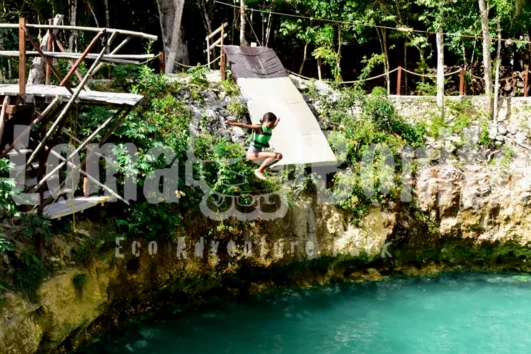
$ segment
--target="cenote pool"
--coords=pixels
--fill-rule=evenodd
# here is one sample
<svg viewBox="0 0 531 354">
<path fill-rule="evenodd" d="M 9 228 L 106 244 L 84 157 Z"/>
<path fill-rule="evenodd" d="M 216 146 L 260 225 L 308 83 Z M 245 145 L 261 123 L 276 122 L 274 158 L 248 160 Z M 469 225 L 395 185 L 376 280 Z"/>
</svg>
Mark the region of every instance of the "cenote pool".
<svg viewBox="0 0 531 354">
<path fill-rule="evenodd" d="M 531 353 L 531 276 L 520 274 L 447 274 L 442 276 L 421 278 L 399 278 L 378 282 L 333 285 L 307 290 L 285 289 L 274 295 L 263 296 L 243 303 L 225 303 L 213 309 L 190 313 L 176 313 L 134 324 L 103 336 L 79 353 L 335 353 Z"/>
</svg>

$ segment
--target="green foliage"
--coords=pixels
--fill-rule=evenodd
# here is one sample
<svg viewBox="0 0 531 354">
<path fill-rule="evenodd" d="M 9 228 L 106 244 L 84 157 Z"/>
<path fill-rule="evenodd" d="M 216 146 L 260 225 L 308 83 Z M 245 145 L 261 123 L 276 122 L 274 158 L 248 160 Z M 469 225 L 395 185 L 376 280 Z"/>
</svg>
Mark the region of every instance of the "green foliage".
<svg viewBox="0 0 531 354">
<path fill-rule="evenodd" d="M 2 237 L 0 237 L 0 255 L 8 251 L 14 251 L 15 249 L 15 248 L 12 242 L 9 241 Z"/>
<path fill-rule="evenodd" d="M 17 271 L 15 274 L 15 284 L 17 289 L 30 293 L 36 289 L 40 285 L 45 274 L 45 269 L 37 257 L 33 255 L 26 251 L 23 251 L 20 256 L 20 263 L 17 267 Z"/>
<path fill-rule="evenodd" d="M 170 234 L 175 234 L 174 230 L 180 225 L 181 219 L 179 210 L 173 205 L 168 203 L 152 204 L 145 202 L 141 202 L 132 205 L 124 210 L 125 215 L 122 219 L 118 219 L 116 223 L 119 229 L 124 234 L 131 237 L 140 236 L 148 240 L 155 240 L 162 236 Z"/>
<path fill-rule="evenodd" d="M 209 70 L 210 69 L 206 66 L 201 66 L 198 62 L 197 66 L 192 68 L 188 69 L 188 73 L 190 74 L 190 83 L 191 83 L 203 86 L 207 86 L 208 84 L 207 77 L 206 79 L 206 74 Z"/>
<path fill-rule="evenodd" d="M 425 132 L 425 126 L 413 126 L 404 121 L 396 112 L 392 102 L 387 98 L 386 89 L 376 87 L 370 96 L 356 89 L 342 91 L 341 100 L 332 106 L 327 108 L 323 114 L 338 126 L 328 137 L 331 147 L 347 165 L 350 172 L 340 172 L 335 175 L 334 184 L 334 197 L 344 201 L 340 205 L 356 217 L 364 214 L 373 203 L 399 198 L 400 164 L 401 158 L 400 153 L 405 146 L 409 145 L 414 148 L 422 145 Z M 352 106 L 360 107 L 361 111 L 358 116 L 352 113 Z M 367 164 L 362 159 L 372 157 L 372 161 Z M 368 192 L 374 186 L 374 194 Z"/>
<path fill-rule="evenodd" d="M 32 213 L 27 215 L 23 217 L 22 223 L 24 226 L 23 234 L 27 237 L 32 237 L 36 235 L 42 235 L 45 239 L 49 239 L 51 236 L 51 221 L 49 217 L 45 216 L 41 216 Z"/>
<path fill-rule="evenodd" d="M 15 203 L 13 201 L 12 196 L 16 194 L 16 183 L 14 179 L 10 178 L 0 177 L 0 210 L 4 211 L 8 217 L 12 217 L 18 214 Z M 4 158 L 0 160 L 0 176 L 10 175 L 9 174 L 11 170 L 14 166 L 8 159 Z"/>
<path fill-rule="evenodd" d="M 247 106 L 243 104 L 238 100 L 233 97 L 230 104 L 227 107 L 227 109 L 231 115 L 235 116 L 236 118 L 240 120 L 244 117 L 248 115 L 248 113 Z"/>
</svg>

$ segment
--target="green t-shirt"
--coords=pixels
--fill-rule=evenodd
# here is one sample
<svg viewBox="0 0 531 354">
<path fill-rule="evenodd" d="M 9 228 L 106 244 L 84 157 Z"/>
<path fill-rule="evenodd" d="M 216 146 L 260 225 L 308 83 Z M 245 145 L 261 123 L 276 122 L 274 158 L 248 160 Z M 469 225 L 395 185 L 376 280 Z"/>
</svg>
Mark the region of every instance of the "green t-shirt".
<svg viewBox="0 0 531 354">
<path fill-rule="evenodd" d="M 260 134 L 255 131 L 253 131 L 253 136 L 252 134 L 251 142 L 253 146 L 261 148 L 265 148 L 269 147 L 269 142 L 272 136 L 272 129 L 268 128 L 266 125 L 262 125 L 261 130 L 262 128 L 262 133 Z"/>
</svg>

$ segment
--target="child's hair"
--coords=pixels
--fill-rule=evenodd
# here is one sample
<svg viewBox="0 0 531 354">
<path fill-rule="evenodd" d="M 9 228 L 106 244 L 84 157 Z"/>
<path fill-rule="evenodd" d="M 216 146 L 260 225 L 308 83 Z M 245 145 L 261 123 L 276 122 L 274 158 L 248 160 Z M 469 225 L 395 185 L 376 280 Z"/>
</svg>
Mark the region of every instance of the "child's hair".
<svg viewBox="0 0 531 354">
<path fill-rule="evenodd" d="M 260 120 L 260 123 L 269 122 L 275 122 L 277 119 L 276 115 L 274 113 L 270 112 L 266 113 L 264 115 Z"/>
</svg>

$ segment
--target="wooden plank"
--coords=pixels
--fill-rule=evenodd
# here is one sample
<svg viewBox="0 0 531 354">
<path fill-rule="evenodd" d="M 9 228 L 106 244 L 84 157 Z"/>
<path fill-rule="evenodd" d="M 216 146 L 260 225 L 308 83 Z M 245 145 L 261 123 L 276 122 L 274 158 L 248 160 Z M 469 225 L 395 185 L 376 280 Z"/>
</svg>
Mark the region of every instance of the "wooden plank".
<svg viewBox="0 0 531 354">
<path fill-rule="evenodd" d="M 64 200 L 50 205 L 45 207 L 43 213 L 53 219 L 55 219 L 74 214 L 78 212 L 82 212 L 87 209 L 97 206 L 98 204 L 102 204 L 108 201 L 110 197 L 105 196 L 101 197 L 80 197 L 69 200 Z"/>
<path fill-rule="evenodd" d="M 125 105 L 130 106 L 134 106 L 144 97 L 140 95 L 125 93 L 105 92 L 97 91 L 82 91 L 78 97 L 79 101 L 83 103 L 87 102 L 99 104 L 100 103 L 107 103 L 111 105 L 116 105 L 120 106 Z M 26 88 L 27 93 L 35 96 L 36 97 L 59 97 L 63 101 L 69 100 L 71 98 L 71 94 L 63 87 L 57 86 L 35 85 L 31 85 Z M 14 96 L 18 95 L 19 91 L 18 85 L 0 84 L 0 96 Z"/>
<path fill-rule="evenodd" d="M 137 65 L 141 63 L 138 60 L 155 58 L 153 54 L 145 55 L 129 55 L 125 54 L 121 55 L 114 55 L 110 54 L 104 56 L 100 61 L 119 64 L 126 64 Z M 43 51 L 43 55 L 47 57 L 61 59 L 79 59 L 82 53 L 57 52 L 53 52 Z M 19 57 L 19 51 L 0 51 L 0 57 Z M 40 54 L 36 51 L 26 51 L 26 57 L 39 56 Z M 97 54 L 93 53 L 89 53 L 86 58 L 90 60 L 94 60 L 97 58 Z"/>
</svg>

